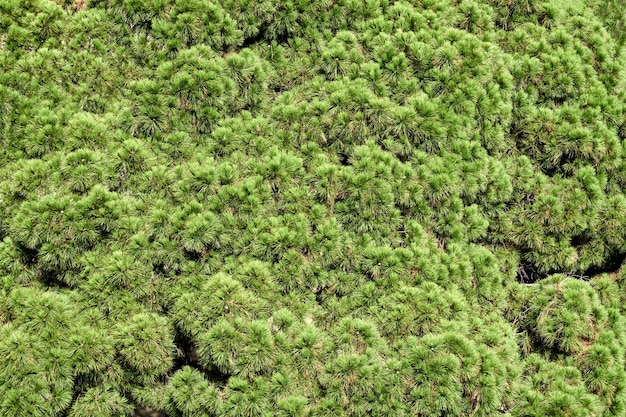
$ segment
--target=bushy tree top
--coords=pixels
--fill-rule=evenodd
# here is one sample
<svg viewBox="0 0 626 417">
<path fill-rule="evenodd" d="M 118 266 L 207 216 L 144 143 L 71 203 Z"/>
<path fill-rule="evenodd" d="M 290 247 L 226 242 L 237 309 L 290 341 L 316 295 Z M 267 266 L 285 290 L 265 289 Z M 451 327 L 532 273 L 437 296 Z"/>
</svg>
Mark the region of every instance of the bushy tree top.
<svg viewBox="0 0 626 417">
<path fill-rule="evenodd" d="M 620 267 L 626 255 L 626 66 L 624 44 L 624 9 L 619 1 L 286 0 L 4 0 L 0 5 L 0 416 L 115 417 L 149 409 L 171 417 L 236 416 L 622 416 L 626 411 L 626 267 Z"/>
</svg>

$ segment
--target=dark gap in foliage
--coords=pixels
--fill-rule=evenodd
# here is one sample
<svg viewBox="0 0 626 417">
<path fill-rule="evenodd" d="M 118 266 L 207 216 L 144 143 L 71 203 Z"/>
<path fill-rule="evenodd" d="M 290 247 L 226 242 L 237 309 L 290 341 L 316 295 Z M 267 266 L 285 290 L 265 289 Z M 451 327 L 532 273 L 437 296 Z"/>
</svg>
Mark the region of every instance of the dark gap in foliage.
<svg viewBox="0 0 626 417">
<path fill-rule="evenodd" d="M 517 273 L 518 282 L 522 284 L 532 284 L 553 274 L 563 274 L 569 277 L 582 280 L 589 280 L 591 277 L 605 273 L 610 274 L 618 272 L 626 260 L 626 252 L 616 252 L 610 256 L 604 264 L 599 266 L 592 266 L 580 274 L 576 274 L 571 271 L 560 271 L 554 270 L 545 272 L 535 265 L 531 263 L 522 263 L 518 266 Z M 571 243 L 582 243 L 584 240 L 579 241 L 575 239 Z"/>
<path fill-rule="evenodd" d="M 339 152 L 338 155 L 340 164 L 343 166 L 350 166 L 350 155 L 344 152 Z"/>
<path fill-rule="evenodd" d="M 174 360 L 174 366 L 172 370 L 172 373 L 186 366 L 190 366 L 199 369 L 198 362 L 198 358 L 193 341 L 189 337 L 179 330 L 177 328 L 175 332 L 174 342 L 180 353 Z"/>
<path fill-rule="evenodd" d="M 548 167 L 540 166 L 542 172 L 546 175 L 550 177 L 553 177 L 559 173 L 560 163 L 559 164 L 551 167 Z"/>
<path fill-rule="evenodd" d="M 278 85 L 274 85 L 272 89 L 274 93 L 274 98 L 276 98 L 280 96 L 285 92 L 288 91 L 288 88 L 286 88 L 282 85 L 276 84 Z"/>
<path fill-rule="evenodd" d="M 74 392 L 75 397 L 76 397 L 83 391 L 85 391 L 87 386 L 88 386 L 88 382 L 89 376 L 85 373 L 77 373 L 74 379 L 75 394 Z"/>
<path fill-rule="evenodd" d="M 604 264 L 600 266 L 593 266 L 586 270 L 583 274 L 586 278 L 593 276 L 605 273 L 609 274 L 618 272 L 621 267 L 626 259 L 626 252 L 617 252 L 612 254 Z"/>
<path fill-rule="evenodd" d="M 164 277 L 168 276 L 169 270 L 164 263 L 156 263 L 154 264 L 153 264 L 152 268 L 155 274 L 160 277 Z"/>
<path fill-rule="evenodd" d="M 178 329 L 175 330 L 174 342 L 180 353 L 174 360 L 174 365 L 171 371 L 172 374 L 186 366 L 196 369 L 204 374 L 209 381 L 219 383 L 225 385 L 230 377 L 230 375 L 222 373 L 216 369 L 207 370 L 198 363 L 200 358 L 193 340 L 188 336 Z"/>
<path fill-rule="evenodd" d="M 251 37 L 244 39 L 243 44 L 242 42 L 241 48 L 248 48 L 264 40 L 264 35 L 265 33 L 263 29 L 259 30 L 257 34 Z"/>
<path fill-rule="evenodd" d="M 408 231 L 407 224 L 403 222 L 398 227 L 397 231 L 401 238 L 401 242 L 399 242 L 402 246 L 406 246 L 405 240 L 407 237 L 409 232 Z M 402 217 L 406 219 L 406 218 L 410 218 L 411 210 L 410 208 L 400 204 L 396 203 L 395 206 L 400 212 Z"/>
<path fill-rule="evenodd" d="M 72 287 L 66 283 L 58 278 L 58 271 L 43 270 L 41 274 L 41 282 L 48 287 L 54 287 L 60 289 L 68 289 Z"/>
<path fill-rule="evenodd" d="M 210 370 L 203 368 L 198 368 L 202 372 L 209 382 L 213 382 L 219 385 L 223 386 L 227 385 L 228 382 L 231 375 L 220 372 L 216 367 Z"/>
<path fill-rule="evenodd" d="M 412 155 L 408 153 L 397 153 L 393 155 L 402 163 L 407 163 L 411 158 Z"/>
<path fill-rule="evenodd" d="M 623 123 L 618 126 L 618 134 L 621 139 L 626 139 L 626 123 Z"/>
<path fill-rule="evenodd" d="M 23 255 L 24 264 L 29 267 L 33 266 L 37 263 L 38 259 L 38 251 L 33 249 L 28 248 L 21 244 L 22 243 L 17 243 L 18 249 L 22 252 L 24 256 Z"/>
<path fill-rule="evenodd" d="M 543 278 L 548 277 L 549 273 L 542 272 L 538 267 L 533 264 L 529 263 L 521 263 L 517 269 L 517 278 L 519 283 L 524 284 L 530 284 L 534 283 Z"/>
<path fill-rule="evenodd" d="M 526 337 L 525 346 L 522 346 L 521 352 L 523 357 L 526 358 L 532 354 L 540 355 L 544 358 L 550 361 L 556 362 L 565 354 L 561 350 L 555 347 L 549 347 L 537 333 L 531 330 L 526 330 L 521 333 L 522 340 Z"/>
<path fill-rule="evenodd" d="M 572 237 L 571 242 L 571 246 L 576 247 L 589 243 L 590 239 L 587 237 L 583 235 L 576 235 Z"/>
<path fill-rule="evenodd" d="M 571 271 L 564 271 L 552 270 L 544 272 L 537 266 L 531 263 L 523 263 L 518 266 L 517 275 L 518 282 L 522 284 L 532 284 L 551 275 L 558 274 L 562 274 L 572 278 L 584 280 L 589 280 L 590 276 L 597 274 L 588 270 L 581 274 L 575 274 Z"/>
<path fill-rule="evenodd" d="M 80 395 L 85 393 L 88 388 L 88 375 L 85 373 L 79 373 L 74 376 L 74 380 L 72 397 L 71 404 L 74 404 Z M 63 416 L 67 416 L 68 414 L 64 412 Z"/>
<path fill-rule="evenodd" d="M 266 37 L 267 27 L 263 27 L 259 29 L 257 34 L 248 38 L 244 39 L 244 40 L 241 46 L 241 49 L 250 47 L 258 44 L 262 42 L 267 42 L 268 38 Z M 280 35 L 276 36 L 273 40 L 280 44 L 286 44 L 289 38 L 286 33 L 281 33 Z"/>
<path fill-rule="evenodd" d="M 321 306 L 324 302 L 323 295 L 323 291 L 320 287 L 320 289 L 317 289 L 314 291 L 316 303 Z"/>
<path fill-rule="evenodd" d="M 198 262 L 202 260 L 205 255 L 205 253 L 193 251 L 184 250 L 184 254 L 186 259 L 196 262 Z"/>
<path fill-rule="evenodd" d="M 79 372 L 74 377 L 73 391 L 71 403 L 75 403 L 78 398 L 82 395 L 86 393 L 89 389 L 94 387 L 97 383 L 97 375 L 92 372 Z"/>
<path fill-rule="evenodd" d="M 112 233 L 112 230 L 102 229 L 104 228 L 98 228 L 98 233 L 99 233 L 102 240 L 106 240 L 110 238 Z"/>
</svg>

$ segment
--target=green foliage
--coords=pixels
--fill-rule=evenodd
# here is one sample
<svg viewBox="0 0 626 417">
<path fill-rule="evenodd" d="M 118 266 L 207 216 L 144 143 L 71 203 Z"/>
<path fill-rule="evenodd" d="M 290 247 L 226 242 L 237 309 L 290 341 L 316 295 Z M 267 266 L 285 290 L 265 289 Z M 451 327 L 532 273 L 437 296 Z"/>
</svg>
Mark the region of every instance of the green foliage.
<svg viewBox="0 0 626 417">
<path fill-rule="evenodd" d="M 6 0 L 0 7 L 0 416 L 127 416 L 143 406 L 174 417 L 219 416 L 621 416 L 626 412 L 625 275 L 621 262 L 626 252 L 625 75 L 623 2 L 514 0 L 406 1 L 370 0 L 286 1 L 240 0 Z"/>
</svg>

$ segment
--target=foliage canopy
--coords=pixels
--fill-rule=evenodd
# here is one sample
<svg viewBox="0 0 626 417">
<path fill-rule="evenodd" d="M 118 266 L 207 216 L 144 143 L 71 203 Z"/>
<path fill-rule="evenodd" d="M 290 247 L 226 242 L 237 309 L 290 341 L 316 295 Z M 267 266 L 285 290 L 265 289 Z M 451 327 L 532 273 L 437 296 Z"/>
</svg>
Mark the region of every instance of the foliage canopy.
<svg viewBox="0 0 626 417">
<path fill-rule="evenodd" d="M 5 0 L 0 3 L 0 305 L 0 416 L 118 417 L 145 406 L 171 417 L 490 416 L 622 416 L 626 409 L 626 267 L 620 267 L 626 252 L 626 83 L 624 7 L 619 1 L 417 0 Z"/>
</svg>

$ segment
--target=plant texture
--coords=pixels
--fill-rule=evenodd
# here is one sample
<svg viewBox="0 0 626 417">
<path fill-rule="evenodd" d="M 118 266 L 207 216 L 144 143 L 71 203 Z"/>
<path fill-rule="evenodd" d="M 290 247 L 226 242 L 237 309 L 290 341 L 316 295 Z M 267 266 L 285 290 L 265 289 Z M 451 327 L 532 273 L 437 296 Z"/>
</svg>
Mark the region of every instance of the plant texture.
<svg viewBox="0 0 626 417">
<path fill-rule="evenodd" d="M 0 9 L 0 416 L 117 417 L 148 411 L 167 417 L 494 416 L 623 416 L 626 412 L 626 146 L 625 6 L 621 1 L 445 0 L 3 0 Z"/>
</svg>

